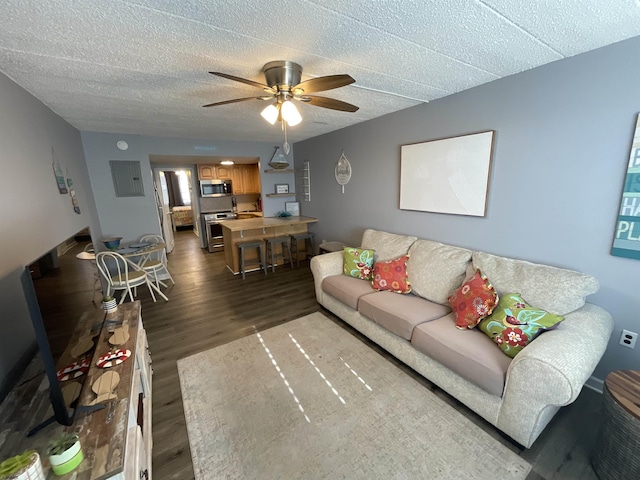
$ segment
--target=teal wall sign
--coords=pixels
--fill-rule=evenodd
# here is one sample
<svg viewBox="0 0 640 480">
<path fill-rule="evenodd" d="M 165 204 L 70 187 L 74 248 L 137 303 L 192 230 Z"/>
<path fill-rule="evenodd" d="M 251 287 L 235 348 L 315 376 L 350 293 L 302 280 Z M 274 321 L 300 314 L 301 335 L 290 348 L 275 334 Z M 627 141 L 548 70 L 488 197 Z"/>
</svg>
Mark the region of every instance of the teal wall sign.
<svg viewBox="0 0 640 480">
<path fill-rule="evenodd" d="M 623 191 L 611 254 L 617 256 L 636 259 L 640 260 L 640 113 L 637 119 Z"/>
</svg>

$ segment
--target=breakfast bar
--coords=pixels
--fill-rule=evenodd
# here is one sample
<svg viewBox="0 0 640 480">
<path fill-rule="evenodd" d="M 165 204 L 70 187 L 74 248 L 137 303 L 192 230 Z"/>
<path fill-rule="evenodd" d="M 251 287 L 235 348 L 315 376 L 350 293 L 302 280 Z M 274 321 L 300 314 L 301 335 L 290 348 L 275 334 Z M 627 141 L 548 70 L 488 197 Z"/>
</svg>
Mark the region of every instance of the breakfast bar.
<svg viewBox="0 0 640 480">
<path fill-rule="evenodd" d="M 228 268 L 235 274 L 240 272 L 240 266 L 238 248 L 238 243 L 254 240 L 261 240 L 298 233 L 303 233 L 308 231 L 309 224 L 317 222 L 317 218 L 301 216 L 293 216 L 289 217 L 273 217 L 253 218 L 221 221 L 220 224 L 223 228 L 223 237 L 225 249 L 225 255 Z"/>
</svg>

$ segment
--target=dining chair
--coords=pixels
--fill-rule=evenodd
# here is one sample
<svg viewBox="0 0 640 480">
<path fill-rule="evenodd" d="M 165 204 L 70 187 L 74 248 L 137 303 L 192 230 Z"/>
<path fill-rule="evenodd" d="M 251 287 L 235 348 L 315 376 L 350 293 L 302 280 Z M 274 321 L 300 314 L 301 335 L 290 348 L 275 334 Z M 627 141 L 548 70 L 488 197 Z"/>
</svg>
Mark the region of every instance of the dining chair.
<svg viewBox="0 0 640 480">
<path fill-rule="evenodd" d="M 158 273 L 165 271 L 174 286 L 175 282 L 168 269 L 168 262 L 166 252 L 166 248 L 162 249 L 149 255 L 140 265 L 142 269 L 150 275 L 153 274 L 154 282 L 159 289 L 161 284 L 166 287 L 166 286 L 158 277 Z M 164 243 L 163 236 L 152 234 L 147 235 L 143 235 L 139 240 L 140 242 L 159 243 Z"/>
<path fill-rule="evenodd" d="M 116 290 L 124 291 L 119 303 L 122 304 L 128 294 L 132 302 L 137 294 L 137 287 L 141 285 L 147 284 L 154 302 L 156 301 L 152 285 L 146 272 L 127 261 L 123 256 L 115 252 L 105 252 L 96 253 L 96 262 L 100 272 L 107 282 L 107 295 L 112 297 Z"/>
</svg>

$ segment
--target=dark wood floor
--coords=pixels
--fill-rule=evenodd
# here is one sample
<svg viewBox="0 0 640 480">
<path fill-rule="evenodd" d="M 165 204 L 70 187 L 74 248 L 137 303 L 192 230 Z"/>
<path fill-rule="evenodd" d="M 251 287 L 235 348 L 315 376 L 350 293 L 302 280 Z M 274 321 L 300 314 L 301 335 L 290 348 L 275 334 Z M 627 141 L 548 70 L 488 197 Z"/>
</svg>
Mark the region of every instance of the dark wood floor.
<svg viewBox="0 0 640 480">
<path fill-rule="evenodd" d="M 312 276 L 307 264 L 296 269 L 281 267 L 267 276 L 257 272 L 248 274 L 245 280 L 231 274 L 226 267 L 223 253 L 211 254 L 199 248 L 199 240 L 191 231 L 176 232 L 176 247 L 169 257 L 169 268 L 177 284 L 166 291 L 171 301 L 153 303 L 148 293 L 141 290 L 143 322 L 147 330 L 153 361 L 153 476 L 158 480 L 193 478 L 193 473 L 176 364 L 177 359 L 229 342 L 247 335 L 291 320 L 321 309 L 315 301 Z M 523 450 L 505 438 L 494 428 L 458 402 L 388 355 L 328 312 L 322 311 L 345 329 L 345 334 L 353 334 L 398 365 L 506 445 L 519 453 L 534 466 L 529 480 L 596 479 L 587 459 L 598 431 L 601 395 L 585 389 L 573 405 L 562 409 L 531 449 Z"/>
</svg>

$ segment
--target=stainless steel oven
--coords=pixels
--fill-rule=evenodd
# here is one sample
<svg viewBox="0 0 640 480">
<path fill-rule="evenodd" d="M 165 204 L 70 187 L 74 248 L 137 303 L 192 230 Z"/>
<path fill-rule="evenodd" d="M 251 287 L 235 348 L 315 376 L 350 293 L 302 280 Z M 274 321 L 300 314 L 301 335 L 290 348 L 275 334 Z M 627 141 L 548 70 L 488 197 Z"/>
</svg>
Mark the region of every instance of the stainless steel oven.
<svg viewBox="0 0 640 480">
<path fill-rule="evenodd" d="M 219 221 L 233 219 L 237 218 L 237 214 L 230 211 L 220 211 L 218 212 L 204 213 L 203 216 L 205 227 L 207 246 L 209 252 L 218 252 L 224 250 L 223 231 Z"/>
</svg>

